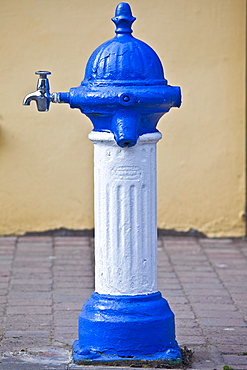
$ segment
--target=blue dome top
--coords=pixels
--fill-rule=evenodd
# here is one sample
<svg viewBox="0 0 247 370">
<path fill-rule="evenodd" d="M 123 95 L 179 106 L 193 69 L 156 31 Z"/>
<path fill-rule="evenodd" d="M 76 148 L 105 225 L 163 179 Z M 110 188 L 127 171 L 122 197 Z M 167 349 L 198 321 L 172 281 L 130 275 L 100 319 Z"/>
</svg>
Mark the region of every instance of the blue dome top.
<svg viewBox="0 0 247 370">
<path fill-rule="evenodd" d="M 83 84 L 92 83 L 102 83 L 125 84 L 151 85 L 162 84 L 168 84 L 164 77 L 163 67 L 158 56 L 152 48 L 145 43 L 135 38 L 131 35 L 132 31 L 131 26 L 135 19 L 132 15 L 129 4 L 125 3 L 120 3 L 116 9 L 115 17 L 111 19 L 116 25 L 116 36 L 112 39 L 99 46 L 93 53 L 89 59 L 86 68 Z"/>
</svg>

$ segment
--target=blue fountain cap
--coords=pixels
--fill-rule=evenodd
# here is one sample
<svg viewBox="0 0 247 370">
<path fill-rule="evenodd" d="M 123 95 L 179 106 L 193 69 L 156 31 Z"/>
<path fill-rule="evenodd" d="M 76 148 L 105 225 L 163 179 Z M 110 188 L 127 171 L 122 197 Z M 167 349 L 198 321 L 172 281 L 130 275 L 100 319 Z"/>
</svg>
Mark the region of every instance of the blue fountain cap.
<svg viewBox="0 0 247 370">
<path fill-rule="evenodd" d="M 85 76 L 82 84 L 97 84 L 130 85 L 166 85 L 167 81 L 164 77 L 163 67 L 158 56 L 152 48 L 142 41 L 137 39 L 131 35 L 132 31 L 131 26 L 136 18 L 132 16 L 130 5 L 127 3 L 121 3 L 117 5 L 115 15 L 112 19 L 116 26 L 116 36 L 98 47 L 93 53 L 89 59 L 86 67 Z"/>
<path fill-rule="evenodd" d="M 149 133 L 157 132 L 156 126 L 160 118 L 173 107 L 179 107 L 181 103 L 181 93 L 179 87 L 169 86 L 164 76 L 162 64 L 158 56 L 150 46 L 132 36 L 131 26 L 135 19 L 132 15 L 129 4 L 121 3 L 117 6 L 115 15 L 112 19 L 116 26 L 116 36 L 99 46 L 90 57 L 86 66 L 85 77 L 80 86 L 70 89 L 70 93 L 60 93 L 59 101 L 69 103 L 71 108 L 78 108 L 89 117 L 93 124 L 95 132 L 112 132 L 116 143 L 121 147 L 131 147 L 136 144 L 139 136 Z"/>
<path fill-rule="evenodd" d="M 116 34 L 122 34 L 126 33 L 130 34 L 133 32 L 131 28 L 132 23 L 136 20 L 136 18 L 132 16 L 132 12 L 129 4 L 127 3 L 121 2 L 116 8 L 115 15 L 112 19 L 116 26 L 116 31 L 115 29 Z"/>
</svg>

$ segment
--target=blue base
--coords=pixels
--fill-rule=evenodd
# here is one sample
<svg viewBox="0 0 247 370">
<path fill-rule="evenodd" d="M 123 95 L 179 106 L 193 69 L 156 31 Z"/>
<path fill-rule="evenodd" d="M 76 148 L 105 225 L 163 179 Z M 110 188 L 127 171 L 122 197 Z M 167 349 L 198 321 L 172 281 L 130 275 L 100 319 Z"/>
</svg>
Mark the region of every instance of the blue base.
<svg viewBox="0 0 247 370">
<path fill-rule="evenodd" d="M 164 360 L 168 362 L 172 362 L 181 360 L 181 353 L 175 338 L 175 333 L 174 316 L 166 300 L 162 297 L 160 292 L 151 294 L 134 296 L 116 296 L 93 293 L 90 299 L 86 301 L 79 317 L 79 340 L 74 342 L 73 351 L 73 359 L 75 363 L 81 363 L 87 361 L 91 362 L 129 360 Z"/>
</svg>

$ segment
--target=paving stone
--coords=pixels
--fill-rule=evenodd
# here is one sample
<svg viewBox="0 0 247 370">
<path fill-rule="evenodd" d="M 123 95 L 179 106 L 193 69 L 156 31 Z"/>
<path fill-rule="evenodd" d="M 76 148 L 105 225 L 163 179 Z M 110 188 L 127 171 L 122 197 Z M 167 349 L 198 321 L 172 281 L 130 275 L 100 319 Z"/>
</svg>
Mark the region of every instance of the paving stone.
<svg viewBox="0 0 247 370">
<path fill-rule="evenodd" d="M 192 345 L 204 345 L 208 342 L 207 341 L 203 335 L 199 336 L 187 335 L 183 335 L 185 336 L 178 335 L 177 338 L 178 343 L 180 347 L 186 346 L 188 347 Z"/>
<path fill-rule="evenodd" d="M 44 331 L 38 330 L 40 331 L 22 330 L 18 330 L 20 331 L 6 331 L 5 338 L 21 338 L 25 337 L 34 338 L 48 338 L 51 336 L 51 332 L 49 331 Z"/>
<path fill-rule="evenodd" d="M 77 302 L 77 303 L 82 305 L 83 302 L 90 298 L 91 294 L 87 294 L 83 295 L 82 291 L 81 294 L 77 295 L 72 294 L 74 293 L 67 292 L 63 293 L 63 292 L 58 293 L 60 294 L 56 293 L 54 295 L 54 301 L 55 303 L 66 302 Z M 91 291 L 90 291 L 91 293 L 93 292 Z"/>
<path fill-rule="evenodd" d="M 204 327 L 203 330 L 206 333 L 217 336 L 222 336 L 232 338 L 235 336 L 243 337 L 247 335 L 247 327 L 233 327 L 228 326 L 224 327 Z"/>
<path fill-rule="evenodd" d="M 46 315 L 51 315 L 52 313 L 52 308 L 51 306 L 31 305 L 25 306 L 21 306 L 17 305 L 19 306 L 8 306 L 7 309 L 7 315 L 12 314 L 25 314 Z"/>
<path fill-rule="evenodd" d="M 186 291 L 197 290 L 201 290 L 203 291 L 204 289 L 213 290 L 225 289 L 221 282 L 212 282 L 214 283 L 207 282 L 203 281 L 205 282 L 199 282 L 201 283 L 195 282 L 183 283 L 183 287 Z"/>
<path fill-rule="evenodd" d="M 246 356 L 236 355 L 223 355 L 223 356 L 225 363 L 229 364 L 230 365 L 246 365 L 247 367 L 247 358 Z"/>
<path fill-rule="evenodd" d="M 168 299 L 170 298 L 168 297 L 176 297 L 176 299 L 180 299 L 178 298 L 182 297 L 184 298 L 184 300 L 188 300 L 187 299 L 183 290 L 181 289 L 168 289 L 162 288 L 160 285 L 160 290 L 161 290 L 163 295 Z"/>
<path fill-rule="evenodd" d="M 19 275 L 20 276 L 32 276 L 34 277 L 38 275 L 36 274 L 43 274 L 40 276 L 44 276 L 42 275 L 48 273 L 49 275 L 50 269 L 49 267 L 38 267 L 38 266 L 34 269 L 32 265 L 30 263 L 30 267 L 15 267 L 14 270 L 13 276 Z"/>
<path fill-rule="evenodd" d="M 55 289 L 60 288 L 67 288 L 74 289 L 74 288 L 79 286 L 82 288 L 86 288 L 93 289 L 94 285 L 94 279 L 91 277 L 84 277 L 80 279 L 81 280 L 77 282 L 71 281 L 66 281 L 66 279 L 59 281 L 59 278 L 58 281 L 54 282 L 54 287 Z"/>
<path fill-rule="evenodd" d="M 51 347 L 51 339 L 49 338 L 41 338 L 39 337 L 35 339 L 36 338 L 30 337 L 21 337 L 17 338 L 4 338 L 2 341 L 2 346 L 7 348 L 11 351 L 19 351 L 23 349 L 29 348 L 36 348 L 38 344 L 39 348 L 46 347 Z"/>
<path fill-rule="evenodd" d="M 211 326 L 216 327 L 220 326 L 225 327 L 246 327 L 246 324 L 242 318 L 231 319 L 223 317 L 219 318 L 212 317 L 208 318 L 208 317 L 206 318 L 200 318 L 200 323 L 205 326 Z"/>
<path fill-rule="evenodd" d="M 8 289 L 8 287 L 9 283 L 7 282 L 0 282 L 0 290 L 1 290 L 4 289 L 2 290 Z"/>
<path fill-rule="evenodd" d="M 1 296 L 0 294 L 0 304 L 2 305 L 6 303 L 7 301 L 7 295 Z"/>
<path fill-rule="evenodd" d="M 77 310 L 73 310 L 59 311 L 55 311 L 54 316 L 55 320 L 64 320 L 69 319 L 67 320 L 72 320 L 76 319 L 77 320 L 81 310 L 79 309 Z"/>
<path fill-rule="evenodd" d="M 243 343 L 241 345 L 233 344 L 229 344 L 225 345 L 218 344 L 217 347 L 221 353 L 226 355 L 227 354 L 243 355 L 243 353 L 247 353 L 247 344 Z M 247 356 L 246 359 L 247 361 Z"/>
<path fill-rule="evenodd" d="M 52 289 L 52 284 L 35 284 L 37 285 L 31 284 L 11 284 L 11 291 L 14 292 L 23 292 L 24 295 L 25 293 L 26 292 L 50 292 Z"/>
<path fill-rule="evenodd" d="M 15 243 L 17 239 L 17 237 L 15 236 L 0 236 L 0 244 L 3 245 L 1 244 Z"/>
<path fill-rule="evenodd" d="M 35 271 L 37 273 L 36 269 L 41 267 L 44 268 L 50 269 L 51 267 L 51 262 L 49 261 L 35 261 L 31 259 L 29 260 L 24 259 L 26 260 L 16 260 L 13 267 L 22 269 L 26 268 L 30 268 L 30 270 L 22 271 L 25 272 L 25 275 L 30 273 L 31 271 L 32 273 Z"/>
<path fill-rule="evenodd" d="M 10 291 L 9 294 L 9 298 L 12 299 L 20 298 L 21 299 L 25 298 L 30 299 L 48 299 L 52 297 L 52 295 L 51 291 L 25 291 L 25 292 L 18 290 L 14 291 Z"/>
<path fill-rule="evenodd" d="M 82 283 L 82 278 L 84 282 L 85 281 L 94 281 L 94 274 L 91 274 L 91 276 L 84 276 L 83 278 L 79 276 L 70 276 L 58 275 L 60 276 L 55 275 L 53 276 L 53 280 L 54 284 L 65 283 L 72 283 L 75 285 L 73 286 L 81 285 Z M 57 285 L 56 287 L 58 287 Z"/>
<path fill-rule="evenodd" d="M 229 310 L 233 311 L 237 311 L 237 307 L 231 302 L 230 304 L 223 304 L 223 305 L 216 302 L 210 303 L 205 302 L 205 303 L 198 302 L 194 302 L 193 304 L 193 308 L 198 311 L 198 310 L 202 310 L 205 311 L 205 307 L 208 310 L 215 311 L 219 310 L 224 311 L 229 311 Z M 223 314 L 224 316 L 224 313 Z"/>
<path fill-rule="evenodd" d="M 163 272 L 160 268 L 158 271 L 158 274 L 159 278 L 170 279 L 176 279 L 174 280 L 178 281 L 177 276 L 174 271 L 167 272 L 169 271 L 165 270 Z"/>
<path fill-rule="evenodd" d="M 41 251 L 43 247 L 43 251 L 51 250 L 52 248 L 52 242 L 38 241 L 37 242 L 33 241 L 29 241 L 23 242 L 25 241 L 19 241 L 17 244 L 17 251 L 25 251 L 27 250 L 33 253 Z"/>
<path fill-rule="evenodd" d="M 191 271 L 191 269 L 187 271 L 176 271 L 176 272 L 179 277 L 180 281 L 184 281 L 186 280 L 188 282 L 195 281 L 199 281 L 204 282 L 209 279 L 213 279 L 211 280 L 214 281 L 219 282 L 220 281 L 218 277 L 214 271 L 207 271 L 201 272 L 199 267 L 195 270 Z"/>
<path fill-rule="evenodd" d="M 77 317 L 71 318 L 72 317 L 64 318 L 55 318 L 54 321 L 54 326 L 57 327 L 78 327 L 78 319 L 79 315 L 78 313 Z"/>
<path fill-rule="evenodd" d="M 241 293 L 242 296 L 246 293 L 247 289 L 247 282 L 242 282 L 242 285 L 235 286 L 231 285 L 232 284 L 228 282 L 228 283 L 225 284 L 227 289 L 230 293 L 231 295 L 237 293 Z"/>
<path fill-rule="evenodd" d="M 186 291 L 189 296 L 202 296 L 200 295 L 207 296 L 217 296 L 215 297 L 221 296 L 225 296 L 230 297 L 229 293 L 222 287 L 219 289 L 210 289 L 205 287 L 204 289 L 190 289 L 192 290 L 187 289 Z"/>
<path fill-rule="evenodd" d="M 61 333 L 62 334 L 55 334 L 54 339 L 55 342 L 63 342 L 65 345 L 72 346 L 74 342 L 77 338 L 77 335 L 69 334 L 66 335 Z"/>
<path fill-rule="evenodd" d="M 77 337 L 78 333 L 78 329 L 77 326 L 64 326 L 66 327 L 58 326 L 60 327 L 55 327 L 54 332 L 55 336 L 57 333 L 58 335 L 62 334 L 67 335 L 74 335 L 72 336 Z"/>
<path fill-rule="evenodd" d="M 81 305 L 76 302 L 61 302 L 57 303 L 54 303 L 54 311 L 69 311 L 74 310 L 78 311 L 78 309 L 81 309 Z"/>
<path fill-rule="evenodd" d="M 197 369 L 198 368 L 205 368 L 214 369 L 216 364 L 216 368 L 218 368 L 217 365 L 221 365 L 221 370 L 222 370 L 224 363 L 223 357 L 222 356 L 219 350 L 215 347 L 211 345 L 207 344 L 206 346 L 193 346 L 194 352 L 194 359 L 193 368 Z M 211 366 L 214 365 L 214 367 Z"/>
<path fill-rule="evenodd" d="M 195 328 L 199 327 L 199 325 L 197 321 L 196 320 L 188 319 L 183 319 L 175 318 L 176 323 L 177 327 L 182 328 Z"/>
<path fill-rule="evenodd" d="M 210 303 L 224 305 L 230 305 L 232 302 L 230 295 L 220 296 L 200 295 L 190 295 L 189 299 L 192 305 L 195 303 L 202 303 L 206 304 Z"/>
<path fill-rule="evenodd" d="M 51 328 L 52 324 L 52 319 L 51 315 L 38 314 L 12 314 L 14 315 L 9 314 L 7 317 L 6 322 L 6 330 L 36 330 L 36 328 L 42 328 L 45 330 L 44 328 L 47 327 Z"/>
<path fill-rule="evenodd" d="M 207 307 L 204 307 L 206 308 L 202 310 L 200 309 L 196 309 L 194 306 L 194 309 L 197 315 L 197 317 L 206 319 L 207 318 L 215 318 L 213 319 L 222 318 L 222 316 L 224 320 L 229 319 L 241 319 L 243 318 L 242 314 L 238 311 L 234 311 L 228 310 L 230 311 L 224 310 L 223 312 L 225 313 L 222 313 L 222 310 L 206 310 Z"/>
<path fill-rule="evenodd" d="M 173 307 L 175 306 L 171 306 L 171 308 L 177 319 L 194 319 L 196 318 L 194 313 L 193 311 L 189 311 L 183 310 L 185 311 L 175 310 L 177 309 Z"/>
<path fill-rule="evenodd" d="M 3 283 L 7 283 L 5 282 L 9 283 L 10 279 L 10 276 L 1 276 L 0 274 L 0 282 Z"/>
<path fill-rule="evenodd" d="M 13 259 L 12 255 L 4 254 L 0 254 L 1 262 L 3 264 L 7 263 L 5 262 L 9 263 L 12 263 L 12 259 Z"/>
<path fill-rule="evenodd" d="M 42 243 L 47 242 L 52 243 L 52 237 L 48 236 L 20 236 L 18 240 L 18 244 L 20 244 L 22 242 L 30 243 L 34 244 L 35 242 L 40 243 Z"/>
<path fill-rule="evenodd" d="M 187 276 L 181 275 L 180 274 L 179 279 L 182 285 L 186 283 L 192 283 L 190 282 L 199 283 L 204 283 L 206 282 L 212 284 L 219 284 L 220 282 L 219 278 L 214 274 L 213 275 L 211 274 L 210 276 L 206 276 L 206 277 L 198 275 L 197 276 L 185 275 Z"/>
<path fill-rule="evenodd" d="M 15 286 L 16 285 L 35 285 L 33 284 L 38 285 L 42 283 L 43 284 L 51 284 L 53 283 L 52 278 L 46 278 L 46 277 L 42 279 L 42 282 L 40 279 L 34 278 L 29 279 L 25 278 L 21 279 L 16 279 L 14 276 L 11 280 L 11 287 Z"/>
<path fill-rule="evenodd" d="M 178 326 L 176 328 L 176 332 L 177 336 L 195 336 L 203 336 L 203 332 L 201 328 L 200 327 L 186 328 Z"/>
<path fill-rule="evenodd" d="M 215 345 L 216 347 L 220 344 L 225 345 L 231 345 L 233 344 L 242 345 L 242 344 L 247 342 L 247 336 L 243 336 L 233 335 L 231 337 L 222 335 L 222 337 L 213 335 L 207 335 L 207 338 L 210 343 Z"/>
<path fill-rule="evenodd" d="M 163 293 L 162 289 L 161 292 L 164 298 L 167 299 L 168 303 L 172 304 L 174 303 L 187 304 L 189 303 L 188 299 L 184 296 L 179 296 L 173 295 L 167 296 L 164 294 Z"/>
<path fill-rule="evenodd" d="M 237 293 L 233 292 L 231 295 L 234 301 L 238 302 L 240 301 L 247 302 L 247 293 L 242 294 L 244 293 L 239 294 L 241 293 Z"/>
</svg>

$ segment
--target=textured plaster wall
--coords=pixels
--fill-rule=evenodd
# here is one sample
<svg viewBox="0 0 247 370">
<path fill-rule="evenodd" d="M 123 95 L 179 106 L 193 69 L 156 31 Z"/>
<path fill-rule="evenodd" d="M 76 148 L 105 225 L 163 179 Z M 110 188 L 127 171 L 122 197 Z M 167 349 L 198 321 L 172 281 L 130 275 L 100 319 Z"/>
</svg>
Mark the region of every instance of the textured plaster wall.
<svg viewBox="0 0 247 370">
<path fill-rule="evenodd" d="M 244 212 L 245 200 L 245 11 L 246 5 L 245 0 L 130 0 L 132 10 L 137 19 L 134 25 L 134 35 L 151 45 L 158 53 L 163 63 L 166 77 L 170 84 L 181 86 L 183 94 L 183 105 L 164 116 L 158 126 L 164 137 L 158 145 L 158 227 L 186 231 L 192 228 L 211 236 L 242 236 L 245 232 Z M 110 21 L 118 1 L 113 0 L 42 0 L 0 0 L 0 74 L 1 78 L 0 123 L 0 234 L 20 234 L 30 231 L 40 231 L 64 227 L 72 229 L 93 228 L 93 144 L 86 138 L 92 127 L 89 120 L 76 110 L 72 110 L 66 105 L 52 105 L 49 113 L 38 113 L 34 103 L 29 107 L 23 107 L 21 103 L 24 96 L 35 89 L 36 83 L 35 71 L 41 69 L 53 71 L 50 79 L 51 91 L 68 91 L 70 87 L 78 86 L 83 77 L 85 65 L 92 51 L 101 43 L 114 36 L 114 24 Z"/>
</svg>

